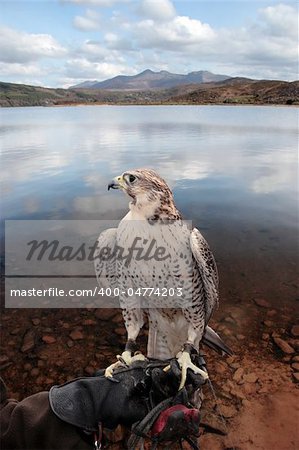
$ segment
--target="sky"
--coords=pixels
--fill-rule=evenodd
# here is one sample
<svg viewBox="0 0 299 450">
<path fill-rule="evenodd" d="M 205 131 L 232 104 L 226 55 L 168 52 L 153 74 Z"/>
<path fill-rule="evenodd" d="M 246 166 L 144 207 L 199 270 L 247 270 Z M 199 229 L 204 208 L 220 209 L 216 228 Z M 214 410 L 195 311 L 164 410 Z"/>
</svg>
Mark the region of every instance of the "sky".
<svg viewBox="0 0 299 450">
<path fill-rule="evenodd" d="M 205 0 L 40 0 L 28 1 L 0 0 L 0 81 L 65 88 L 87 80 L 103 80 L 119 75 L 134 75 L 146 69 L 186 74 L 192 71 L 207 70 L 213 73 L 262 79 L 280 79 L 288 81 L 298 80 L 298 3 L 294 1 L 258 0 L 245 1 Z"/>
</svg>

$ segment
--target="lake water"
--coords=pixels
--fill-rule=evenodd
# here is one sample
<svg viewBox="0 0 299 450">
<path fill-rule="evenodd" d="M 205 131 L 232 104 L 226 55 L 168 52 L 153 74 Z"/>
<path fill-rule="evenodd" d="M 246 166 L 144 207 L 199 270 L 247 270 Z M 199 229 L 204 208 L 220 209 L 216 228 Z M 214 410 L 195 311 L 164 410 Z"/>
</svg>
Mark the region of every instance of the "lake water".
<svg viewBox="0 0 299 450">
<path fill-rule="evenodd" d="M 292 302 L 298 297 L 297 275 L 298 223 L 297 194 L 298 109 L 293 107 L 167 106 L 82 106 L 49 108 L 2 108 L 0 133 L 2 156 L 1 172 L 2 216 L 7 219 L 120 219 L 127 209 L 127 199 L 119 191 L 107 192 L 107 184 L 111 178 L 130 168 L 149 167 L 158 171 L 170 184 L 174 192 L 176 203 L 186 219 L 192 219 L 208 240 L 215 254 L 220 271 L 222 296 L 227 301 L 263 296 L 277 305 Z"/>
</svg>

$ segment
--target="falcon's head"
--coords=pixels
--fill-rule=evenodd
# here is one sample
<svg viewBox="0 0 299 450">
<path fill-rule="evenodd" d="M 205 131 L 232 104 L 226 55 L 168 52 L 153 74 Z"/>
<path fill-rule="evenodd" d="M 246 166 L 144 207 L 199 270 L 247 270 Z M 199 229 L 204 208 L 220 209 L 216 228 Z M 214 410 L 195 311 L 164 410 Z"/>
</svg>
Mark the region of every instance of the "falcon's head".
<svg viewBox="0 0 299 450">
<path fill-rule="evenodd" d="M 121 189 L 131 197 L 130 208 L 132 210 L 137 210 L 147 218 L 154 217 L 158 218 L 162 216 L 174 218 L 178 218 L 179 214 L 175 206 L 172 193 L 165 180 L 158 175 L 154 170 L 148 169 L 133 169 L 125 172 L 121 175 L 114 178 L 112 182 L 108 184 L 108 189 Z"/>
</svg>

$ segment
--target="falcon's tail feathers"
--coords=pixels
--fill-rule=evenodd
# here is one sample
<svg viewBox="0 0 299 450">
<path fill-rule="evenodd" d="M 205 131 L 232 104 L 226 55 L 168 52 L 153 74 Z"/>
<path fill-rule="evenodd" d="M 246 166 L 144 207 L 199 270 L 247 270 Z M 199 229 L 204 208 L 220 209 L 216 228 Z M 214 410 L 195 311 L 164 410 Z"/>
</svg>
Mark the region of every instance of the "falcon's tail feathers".
<svg viewBox="0 0 299 450">
<path fill-rule="evenodd" d="M 225 354 L 232 356 L 233 354 L 232 350 L 228 347 L 220 337 L 211 327 L 207 326 L 205 329 L 205 331 L 201 342 L 220 353 Z"/>
</svg>

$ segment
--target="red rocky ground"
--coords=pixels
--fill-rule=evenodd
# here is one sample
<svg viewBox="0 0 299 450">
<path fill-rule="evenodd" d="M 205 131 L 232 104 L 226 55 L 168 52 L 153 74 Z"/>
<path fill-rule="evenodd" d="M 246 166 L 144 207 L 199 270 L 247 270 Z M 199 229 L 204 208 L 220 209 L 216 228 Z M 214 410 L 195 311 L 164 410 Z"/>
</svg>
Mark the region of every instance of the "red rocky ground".
<svg viewBox="0 0 299 450">
<path fill-rule="evenodd" d="M 200 439 L 201 450 L 221 450 L 228 449 L 251 450 L 294 450 L 299 448 L 298 421 L 299 417 L 298 385 L 299 377 L 299 327 L 294 324 L 295 308 L 286 306 L 274 309 L 267 300 L 260 298 L 239 302 L 237 298 L 232 304 L 223 304 L 211 323 L 234 350 L 235 356 L 223 358 L 211 351 L 204 349 L 209 372 L 217 397 L 217 402 L 206 385 L 203 419 L 219 430 L 223 430 L 227 435 L 203 434 Z M 102 368 L 114 361 L 115 355 L 122 350 L 125 340 L 125 331 L 120 310 L 73 309 L 69 310 L 14 310 L 2 309 L 2 349 L 0 361 L 2 375 L 10 390 L 11 395 L 19 399 L 76 377 L 93 374 L 95 369 Z M 146 341 L 146 329 L 139 336 L 143 349 Z M 226 427 L 221 423 L 220 412 L 225 419 Z M 111 448 L 124 448 L 122 443 Z"/>
</svg>

